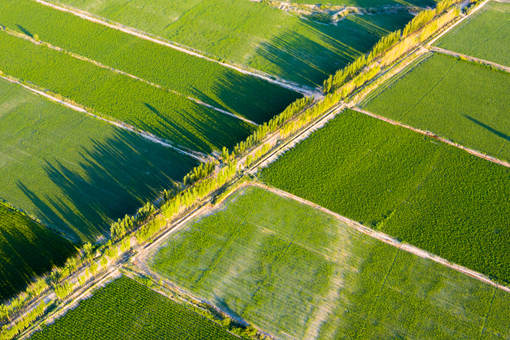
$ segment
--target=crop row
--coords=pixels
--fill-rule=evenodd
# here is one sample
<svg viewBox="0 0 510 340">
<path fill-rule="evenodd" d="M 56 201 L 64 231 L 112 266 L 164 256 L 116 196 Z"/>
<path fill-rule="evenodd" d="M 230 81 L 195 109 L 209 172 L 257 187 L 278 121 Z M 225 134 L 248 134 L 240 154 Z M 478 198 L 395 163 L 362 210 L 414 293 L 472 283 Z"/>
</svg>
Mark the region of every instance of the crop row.
<svg viewBox="0 0 510 340">
<path fill-rule="evenodd" d="M 184 98 L 106 69 L 102 69 L 88 62 L 76 59 L 66 54 L 5 33 L 0 31 L 0 42 L 5 48 L 0 49 L 0 71 L 47 89 L 88 107 L 98 114 L 117 119 L 181 145 L 205 152 L 232 145 L 250 132 L 250 127 L 239 120 L 192 102 Z"/>
<path fill-rule="evenodd" d="M 10 28 L 73 52 L 177 91 L 185 95 L 194 97 L 207 103 L 244 116 L 256 122 L 263 122 L 282 110 L 291 102 L 297 98 L 298 94 L 263 80 L 233 70 L 220 65 L 122 32 L 37 3 L 31 0 L 21 0 L 19 1 L 3 1 L 0 5 L 0 24 Z"/>
<path fill-rule="evenodd" d="M 421 129 L 430 131 L 466 146 L 505 160 L 510 160 L 510 139 L 506 136 L 510 135 L 510 103 L 507 99 L 510 88 L 510 74 L 481 65 L 457 59 L 448 55 L 435 54 L 416 66 L 409 68 L 406 74 L 394 83 L 391 79 L 387 89 L 366 104 L 367 109 L 376 113 Z"/>
<path fill-rule="evenodd" d="M 486 161 L 454 148 L 402 128 L 347 110 L 324 128 L 286 154 L 276 162 L 262 171 L 261 177 L 266 181 L 280 188 L 310 200 L 350 218 L 387 233 L 430 252 L 503 281 L 510 281 L 510 230 L 507 219 L 510 212 L 510 169 Z"/>
<path fill-rule="evenodd" d="M 75 309 L 70 311 L 64 316 L 53 324 L 34 334 L 33 339 L 118 339 L 122 338 L 141 339 L 235 339 L 236 337 L 226 332 L 221 326 L 178 304 L 134 281 L 125 277 L 121 277 L 95 293 L 90 299 L 84 301 Z"/>
</svg>

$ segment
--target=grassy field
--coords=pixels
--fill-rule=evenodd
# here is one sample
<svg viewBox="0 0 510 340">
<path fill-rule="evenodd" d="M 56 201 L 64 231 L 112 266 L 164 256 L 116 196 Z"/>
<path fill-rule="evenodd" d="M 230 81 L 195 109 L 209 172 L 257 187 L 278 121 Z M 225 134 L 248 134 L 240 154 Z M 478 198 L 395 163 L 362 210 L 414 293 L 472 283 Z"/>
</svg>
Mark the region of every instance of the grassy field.
<svg viewBox="0 0 510 340">
<path fill-rule="evenodd" d="M 496 334 L 508 335 L 510 329 L 504 322 L 510 302 L 510 296 L 496 291 L 491 287 L 444 267 L 401 251 L 358 232 L 330 216 L 315 209 L 258 188 L 248 187 L 227 199 L 218 210 L 189 224 L 183 231 L 174 234 L 152 260 L 153 269 L 194 293 L 282 338 L 398 338 L 472 338 L 478 336 L 484 325 L 484 318 L 488 315 L 485 332 L 489 336 Z"/>
<path fill-rule="evenodd" d="M 194 103 L 182 97 L 151 86 L 126 76 L 118 74 L 85 61 L 76 59 L 66 54 L 30 42 L 20 38 L 11 36 L 4 32 L 0 32 L 0 44 L 9 48 L 0 49 L 0 69 L 5 73 L 35 84 L 64 96 L 90 108 L 101 115 L 118 119 L 161 137 L 166 138 L 179 145 L 206 152 L 226 146 L 232 146 L 251 132 L 252 127 L 238 119 Z"/>
<path fill-rule="evenodd" d="M 60 229 L 71 239 L 92 240 L 108 231 L 110 221 L 134 211 L 143 203 L 156 197 L 160 190 L 172 187 L 174 181 L 179 181 L 197 162 L 190 158 L 100 121 L 62 107 L 30 93 L 20 87 L 0 80 L 0 168 L 3 174 L 0 178 L 0 197 L 35 216 L 47 224 Z"/>
<path fill-rule="evenodd" d="M 418 128 L 430 131 L 466 146 L 505 160 L 510 160 L 510 103 L 507 99 L 510 92 L 510 74 L 441 54 L 435 54 L 418 65 L 409 69 L 407 73 L 398 79 L 394 79 L 380 89 L 375 97 L 365 105 L 368 110 Z"/>
<path fill-rule="evenodd" d="M 510 4 L 491 1 L 469 19 L 465 21 L 440 39 L 436 44 L 437 46 L 479 58 L 510 66 Z"/>
<path fill-rule="evenodd" d="M 463 151 L 405 129 L 369 117 L 353 111 L 347 111 L 261 172 L 261 176 L 264 181 L 317 203 L 329 209 L 452 261 L 510 283 L 510 228 L 507 221 L 510 211 L 510 169 L 470 155 Z"/>
<path fill-rule="evenodd" d="M 23 288 L 31 281 L 34 276 L 41 274 L 47 271 L 54 265 L 59 265 L 65 262 L 66 258 L 74 252 L 74 247 L 67 241 L 25 215 L 1 203 L 0 204 L 0 301 L 9 297 Z"/>
<path fill-rule="evenodd" d="M 121 277 L 95 293 L 91 298 L 81 302 L 79 306 L 52 324 L 33 335 L 32 339 L 145 339 L 237 339 L 220 326 L 196 313 L 182 305 L 178 304 L 140 284 L 126 277 Z"/>
<path fill-rule="evenodd" d="M 80 18 L 71 14 L 58 11 L 30 0 L 8 1 L 0 3 L 0 24 L 30 36 L 37 35 L 41 40 L 121 70 L 180 92 L 184 95 L 194 97 L 207 103 L 240 115 L 259 123 L 268 120 L 274 115 L 282 111 L 291 102 L 297 98 L 298 94 L 257 78 L 240 73 L 211 62 L 180 52 Z"/>
<path fill-rule="evenodd" d="M 336 25 L 326 25 L 303 19 L 267 5 L 246 0 L 114 0 L 110 1 L 86 0 L 57 0 L 60 2 L 177 42 L 231 62 L 247 66 L 307 85 L 320 85 L 328 76 L 371 49 L 381 36 L 405 25 L 412 17 L 401 13 L 382 15 L 354 16 L 340 22 Z"/>
</svg>

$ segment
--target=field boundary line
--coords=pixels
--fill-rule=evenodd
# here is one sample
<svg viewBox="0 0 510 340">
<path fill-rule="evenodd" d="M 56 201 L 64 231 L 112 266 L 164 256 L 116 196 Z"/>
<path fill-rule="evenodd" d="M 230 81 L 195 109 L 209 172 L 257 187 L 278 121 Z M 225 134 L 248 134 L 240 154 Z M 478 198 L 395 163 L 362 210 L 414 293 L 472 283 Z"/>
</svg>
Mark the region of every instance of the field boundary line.
<svg viewBox="0 0 510 340">
<path fill-rule="evenodd" d="M 438 40 L 443 36 L 449 32 L 454 28 L 467 19 L 477 12 L 487 4 L 487 3 L 492 0 L 485 0 L 484 2 L 476 6 L 471 12 L 466 15 L 465 15 L 459 20 L 444 31 L 440 34 L 431 40 L 426 44 L 426 46 L 430 46 Z"/>
<path fill-rule="evenodd" d="M 505 161 L 473 149 L 469 148 L 445 138 L 438 135 L 430 131 L 419 129 L 403 123 L 391 119 L 357 107 L 351 107 L 352 110 L 379 120 L 383 121 L 387 123 L 407 129 L 412 131 L 429 137 L 451 146 L 462 150 L 472 155 L 494 163 L 500 165 L 510 168 L 510 162 Z"/>
<path fill-rule="evenodd" d="M 430 49 L 432 51 L 441 54 L 449 55 L 454 57 L 463 58 L 471 62 L 479 64 L 491 66 L 497 69 L 505 72 L 510 73 L 510 67 L 487 60 L 460 53 L 439 47 L 433 46 L 431 46 Z"/>
<path fill-rule="evenodd" d="M 70 56 L 75 59 L 90 63 L 98 67 L 133 79 L 141 82 L 155 88 L 160 89 L 194 102 L 199 105 L 204 106 L 221 113 L 243 121 L 251 125 L 257 126 L 260 125 L 246 118 L 202 101 L 194 97 L 185 95 L 178 91 L 156 83 L 147 80 L 127 72 L 104 64 L 98 61 L 65 49 L 45 41 L 38 41 L 24 34 L 12 31 L 9 29 L 5 29 L 4 32 L 11 36 L 26 40 L 36 45 L 43 46 L 52 50 L 63 53 Z"/>
<path fill-rule="evenodd" d="M 510 293 L 510 287 L 498 283 L 492 280 L 483 274 L 468 268 L 449 261 L 439 256 L 407 243 L 400 241 L 385 233 L 367 227 L 362 224 L 332 211 L 317 204 L 283 190 L 258 182 L 250 182 L 249 185 L 261 188 L 274 193 L 282 197 L 288 198 L 309 206 L 330 215 L 343 222 L 347 225 L 362 233 L 399 249 L 420 257 L 427 259 L 466 275 L 504 291 Z"/>
<path fill-rule="evenodd" d="M 302 94 L 306 96 L 322 97 L 322 91 L 304 86 L 258 70 L 254 71 L 248 70 L 244 68 L 212 58 L 200 52 L 189 47 L 184 47 L 174 42 L 171 42 L 159 37 L 154 37 L 143 31 L 103 18 L 97 16 L 88 12 L 71 7 L 42 0 L 32 0 L 38 3 L 56 10 L 72 14 L 85 20 L 111 28 L 131 35 L 163 46 L 168 47 L 183 53 L 209 61 L 234 70 L 240 73 L 256 77 L 279 86 Z"/>
<path fill-rule="evenodd" d="M 187 151 L 171 144 L 170 142 L 160 138 L 148 132 L 136 128 L 126 123 L 108 119 L 95 114 L 82 107 L 72 103 L 65 99 L 60 99 L 43 91 L 27 85 L 18 80 L 0 73 L 0 78 L 15 84 L 19 85 L 25 89 L 35 94 L 43 97 L 51 101 L 62 105 L 75 111 L 79 112 L 117 127 L 131 132 L 145 139 L 176 151 L 182 154 L 193 158 L 201 162 L 207 161 L 207 156 L 202 154 L 197 151 Z"/>
</svg>

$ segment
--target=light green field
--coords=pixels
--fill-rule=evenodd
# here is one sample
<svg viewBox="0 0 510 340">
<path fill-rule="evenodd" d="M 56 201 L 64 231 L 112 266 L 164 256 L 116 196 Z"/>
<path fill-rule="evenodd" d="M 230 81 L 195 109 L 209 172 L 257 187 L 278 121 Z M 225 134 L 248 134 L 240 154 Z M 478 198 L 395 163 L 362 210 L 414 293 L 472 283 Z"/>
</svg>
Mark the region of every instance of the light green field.
<svg viewBox="0 0 510 340">
<path fill-rule="evenodd" d="M 465 21 L 440 39 L 436 44 L 437 46 L 468 55 L 510 66 L 510 3 L 504 3 L 491 1 L 469 19 Z"/>
<path fill-rule="evenodd" d="M 210 55 L 266 72 L 307 85 L 322 85 L 323 80 L 336 71 L 366 52 L 383 36 L 398 28 L 403 27 L 412 17 L 403 13 L 382 15 L 353 16 L 334 25 L 326 25 L 303 19 L 267 5 L 246 0 L 112 0 L 108 1 L 88 0 L 58 0 L 57 2 L 70 5 L 120 23 L 136 28 L 199 50 Z"/>
<path fill-rule="evenodd" d="M 326 214 L 310 207 L 258 188 L 248 187 L 239 191 L 225 201 L 218 210 L 189 224 L 186 229 L 172 235 L 151 261 L 152 268 L 172 281 L 235 315 L 239 316 L 279 337 L 286 338 L 399 338 L 476 338 L 482 330 L 487 337 L 510 335 L 510 328 L 505 322 L 510 296 L 480 282 L 442 266 L 407 253 L 358 232 Z"/>
<path fill-rule="evenodd" d="M 95 293 L 91 298 L 81 302 L 77 308 L 69 312 L 53 324 L 34 334 L 33 339 L 85 339 L 216 339 L 237 339 L 237 337 L 227 332 L 219 325 L 205 318 L 186 307 L 177 303 L 150 289 L 126 277 L 121 277 Z"/>
<path fill-rule="evenodd" d="M 464 151 L 411 131 L 356 112 L 347 110 L 261 172 L 261 178 L 272 185 L 309 200 L 370 227 L 379 230 L 454 262 L 483 273 L 496 279 L 510 283 L 510 227 L 508 223 L 510 212 L 510 169 L 469 154 Z"/>
<path fill-rule="evenodd" d="M 282 111 L 291 102 L 297 98 L 298 94 L 255 77 L 243 74 L 209 61 L 180 52 L 174 49 L 159 45 L 78 17 L 69 13 L 58 11 L 30 0 L 5 0 L 0 3 L 0 23 L 13 30 L 32 36 L 37 35 L 39 39 L 115 68 L 132 74 L 170 89 L 247 118 L 258 123 L 268 120 L 274 115 Z"/>
<path fill-rule="evenodd" d="M 366 109 L 376 113 L 421 129 L 430 131 L 471 148 L 505 160 L 510 160 L 510 102 L 507 97 L 510 92 L 510 73 L 490 69 L 484 66 L 440 54 L 435 54 L 419 64 L 409 69 L 405 75 L 393 80 L 378 90 L 378 95 L 365 105 Z"/>
<path fill-rule="evenodd" d="M 24 288 L 27 284 L 31 282 L 34 276 L 39 275 L 49 270 L 54 265 L 60 265 L 65 262 L 66 258 L 74 252 L 74 247 L 66 240 L 31 219 L 27 216 L 1 203 L 0 204 L 0 302 Z"/>
<path fill-rule="evenodd" d="M 97 66 L 91 63 L 74 58 L 69 55 L 0 31 L 0 44 L 7 47 L 0 49 L 0 69 L 5 73 L 54 92 L 87 107 L 98 115 L 122 121 L 170 141 L 177 145 L 208 153 L 226 146 L 230 147 L 246 137 L 254 128 L 250 125 L 240 120 L 193 102 L 183 97 L 152 86 L 131 78 Z"/>
<path fill-rule="evenodd" d="M 435 6 L 435 0 L 322 0 L 318 1 L 310 0 L 284 0 L 283 2 L 295 3 L 304 4 L 314 4 L 321 3 L 319 4 L 342 5 L 349 6 L 366 7 L 373 8 L 391 6 L 419 6 L 424 7 L 428 6 L 433 7 Z"/>
<path fill-rule="evenodd" d="M 132 213 L 143 203 L 156 197 L 160 190 L 172 187 L 174 181 L 179 181 L 197 162 L 190 158 L 100 121 L 70 110 L 28 92 L 20 87 L 1 80 L 0 85 L 0 181 L 0 197 L 35 216 L 45 223 L 62 231 L 70 238 L 76 240 L 93 240 L 109 231 L 109 222 L 128 213 Z"/>
</svg>

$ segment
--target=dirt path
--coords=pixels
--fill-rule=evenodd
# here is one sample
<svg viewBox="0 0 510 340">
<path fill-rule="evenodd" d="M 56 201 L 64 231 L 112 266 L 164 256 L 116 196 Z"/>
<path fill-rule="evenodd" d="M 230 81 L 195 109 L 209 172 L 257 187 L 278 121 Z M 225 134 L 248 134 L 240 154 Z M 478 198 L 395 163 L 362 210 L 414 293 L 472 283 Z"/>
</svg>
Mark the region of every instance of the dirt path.
<svg viewBox="0 0 510 340">
<path fill-rule="evenodd" d="M 148 33 L 114 22 L 108 22 L 105 20 L 97 17 L 90 13 L 70 7 L 66 7 L 42 0 L 33 0 L 41 4 L 63 12 L 67 12 L 86 20 L 114 29 L 160 45 L 168 47 L 187 54 L 196 57 L 215 63 L 234 70 L 240 73 L 259 78 L 282 87 L 302 94 L 306 96 L 322 97 L 322 92 L 318 89 L 310 88 L 260 71 L 250 70 L 214 59 L 188 47 L 183 47 L 173 42 L 166 41 L 160 38 L 151 37 Z"/>
<path fill-rule="evenodd" d="M 435 139 L 441 142 L 457 148 L 469 153 L 475 156 L 486 160 L 506 167 L 510 167 L 510 163 L 491 156 L 485 154 L 476 150 L 468 148 L 460 144 L 451 141 L 445 138 L 441 137 L 434 133 L 429 131 L 419 129 L 405 124 L 388 118 L 357 107 L 353 107 L 352 110 L 386 122 L 396 126 L 402 127 L 418 133 Z"/>
<path fill-rule="evenodd" d="M 258 182 L 255 182 L 250 184 L 252 185 L 270 191 L 282 197 L 288 198 L 309 206 L 332 216 L 358 231 L 364 234 L 383 242 L 407 252 L 423 258 L 428 259 L 466 275 L 485 283 L 507 292 L 510 293 L 510 287 L 499 284 L 491 280 L 484 275 L 475 271 L 451 262 L 445 259 L 409 244 L 401 242 L 384 233 L 371 229 L 355 221 L 331 211 L 319 205 L 284 191 Z"/>
<path fill-rule="evenodd" d="M 26 40 L 36 45 L 41 45 L 53 50 L 66 54 L 76 59 L 87 62 L 101 68 L 133 79 L 141 82 L 155 88 L 161 89 L 168 92 L 214 110 L 221 113 L 243 121 L 254 126 L 258 126 L 258 124 L 246 118 L 217 107 L 190 96 L 185 95 L 173 89 L 168 88 L 156 83 L 154 83 L 145 79 L 101 63 L 97 61 L 65 49 L 47 42 L 38 41 L 24 34 L 12 31 L 8 28 L 3 31 L 12 36 Z"/>
<path fill-rule="evenodd" d="M 474 57 L 464 54 L 445 49 L 439 47 L 433 46 L 429 48 L 432 51 L 438 53 L 449 55 L 451 56 L 463 58 L 469 61 L 482 64 L 491 66 L 500 70 L 510 73 L 510 67 L 506 66 L 493 62 L 487 60 Z"/>
<path fill-rule="evenodd" d="M 104 118 L 93 113 L 84 108 L 64 99 L 60 99 L 39 89 L 24 84 L 20 81 L 9 76 L 0 75 L 0 78 L 8 81 L 14 84 L 16 84 L 35 94 L 39 95 L 49 100 L 60 104 L 77 112 L 83 113 L 117 127 L 131 132 L 139 136 L 152 142 L 174 150 L 180 153 L 193 158 L 201 162 L 205 162 L 208 160 L 207 156 L 196 151 L 186 150 L 183 148 L 174 146 L 170 142 L 160 138 L 148 132 L 140 130 L 128 124 Z"/>
</svg>

